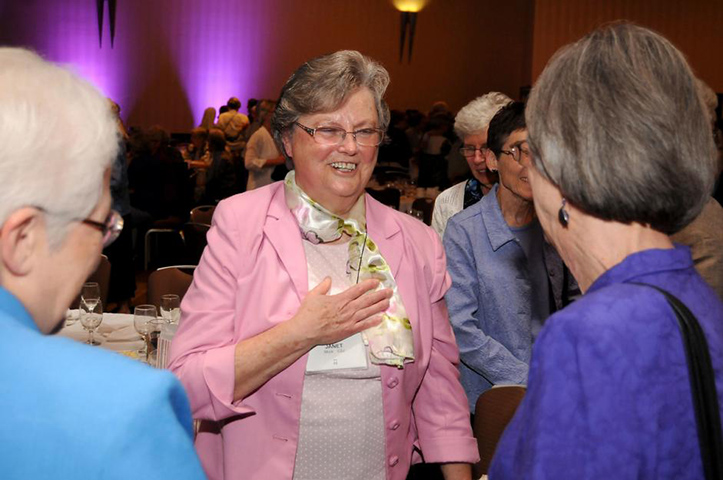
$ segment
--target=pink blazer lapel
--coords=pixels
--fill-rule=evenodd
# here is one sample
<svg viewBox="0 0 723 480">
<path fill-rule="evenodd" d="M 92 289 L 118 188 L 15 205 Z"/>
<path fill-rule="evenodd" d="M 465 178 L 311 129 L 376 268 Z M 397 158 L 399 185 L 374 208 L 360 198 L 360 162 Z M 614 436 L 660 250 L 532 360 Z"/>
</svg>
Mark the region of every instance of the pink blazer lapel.
<svg viewBox="0 0 723 480">
<path fill-rule="evenodd" d="M 385 206 L 373 199 L 370 195 L 366 195 L 366 212 L 369 237 L 377 244 L 384 258 L 389 265 L 396 279 L 403 255 L 404 246 L 403 248 L 401 230 L 398 224 L 393 220 L 393 216 L 384 213 Z"/>
<path fill-rule="evenodd" d="M 414 335 L 415 361 L 421 364 L 419 355 L 424 351 L 421 344 L 420 323 L 420 310 L 417 303 L 419 299 L 418 287 L 423 283 L 423 279 L 419 277 L 421 273 L 408 257 L 403 269 L 402 262 L 406 252 L 404 234 L 395 219 L 395 215 L 384 211 L 387 207 L 366 195 L 366 211 L 369 236 L 378 245 L 381 252 L 391 269 L 408 316 L 412 325 Z M 393 375 L 394 369 L 381 369 L 387 375 Z"/>
<path fill-rule="evenodd" d="M 275 192 L 270 205 L 264 227 L 264 232 L 269 241 L 273 246 L 284 268 L 292 279 L 298 298 L 302 300 L 308 292 L 308 276 L 306 260 L 301 237 L 297 223 L 286 205 L 283 186 Z"/>
</svg>

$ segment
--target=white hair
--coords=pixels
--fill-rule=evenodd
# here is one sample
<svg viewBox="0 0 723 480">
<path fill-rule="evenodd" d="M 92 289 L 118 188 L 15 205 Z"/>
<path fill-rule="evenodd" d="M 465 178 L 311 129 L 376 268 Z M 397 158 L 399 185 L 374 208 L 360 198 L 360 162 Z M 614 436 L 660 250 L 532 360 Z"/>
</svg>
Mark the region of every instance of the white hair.
<svg viewBox="0 0 723 480">
<path fill-rule="evenodd" d="M 473 100 L 461 109 L 455 117 L 454 131 L 461 140 L 467 136 L 480 133 L 487 129 L 491 120 L 500 109 L 512 101 L 509 97 L 502 93 L 498 92 L 490 92 Z"/>
<path fill-rule="evenodd" d="M 47 211 L 48 240 L 53 249 L 61 244 L 73 219 L 86 217 L 96 206 L 102 194 L 104 173 L 117 153 L 119 139 L 116 122 L 107 99 L 87 82 L 68 70 L 47 62 L 31 51 L 17 48 L 0 48 L 0 162 L 0 177 L 4 186 L 0 191 L 0 226 L 17 209 L 28 206 L 41 208 Z"/>
</svg>

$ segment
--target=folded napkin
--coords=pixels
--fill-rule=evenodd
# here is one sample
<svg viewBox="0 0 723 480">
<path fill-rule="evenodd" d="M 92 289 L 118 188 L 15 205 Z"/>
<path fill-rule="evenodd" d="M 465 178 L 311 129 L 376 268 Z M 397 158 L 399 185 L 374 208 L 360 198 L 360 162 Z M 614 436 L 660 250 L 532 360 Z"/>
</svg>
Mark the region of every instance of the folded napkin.
<svg viewBox="0 0 723 480">
<path fill-rule="evenodd" d="M 127 325 L 127 326 L 120 328 L 115 329 L 107 335 L 106 340 L 108 342 L 122 342 L 137 341 L 141 340 L 140 335 L 134 329 L 133 325 Z"/>
<path fill-rule="evenodd" d="M 107 313 L 103 313 L 103 325 L 111 326 L 113 330 L 130 325 L 133 325 L 134 314 L 123 314 L 111 313 L 105 312 Z"/>
<path fill-rule="evenodd" d="M 95 333 L 104 337 L 106 337 L 111 334 L 114 330 L 118 330 L 116 329 L 118 328 L 111 325 L 107 325 L 102 323 L 101 324 L 95 331 Z"/>
</svg>

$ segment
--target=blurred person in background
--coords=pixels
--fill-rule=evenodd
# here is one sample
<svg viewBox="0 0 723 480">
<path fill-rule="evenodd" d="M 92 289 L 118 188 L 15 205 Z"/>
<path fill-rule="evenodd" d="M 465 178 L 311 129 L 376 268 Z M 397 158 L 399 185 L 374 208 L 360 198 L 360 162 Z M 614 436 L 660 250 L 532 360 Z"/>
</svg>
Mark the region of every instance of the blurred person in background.
<svg viewBox="0 0 723 480">
<path fill-rule="evenodd" d="M 257 112 L 257 106 L 259 102 L 256 98 L 249 98 L 247 101 L 247 115 L 250 123 L 253 124 L 258 117 Z"/>
<path fill-rule="evenodd" d="M 116 117 L 119 134 L 119 147 L 111 169 L 110 186 L 112 202 L 112 209 L 120 214 L 123 219 L 123 228 L 118 238 L 110 245 L 104 248 L 103 252 L 108 258 L 111 265 L 108 295 L 108 304 L 115 304 L 114 311 L 121 313 L 130 313 L 130 301 L 135 296 L 136 286 L 132 232 L 133 228 L 130 201 L 126 148 L 128 135 L 120 117 L 120 108 L 116 103 L 109 99 L 112 111 Z"/>
<path fill-rule="evenodd" d="M 208 139 L 209 157 L 210 162 L 206 174 L 205 191 L 202 203 L 210 205 L 214 205 L 224 198 L 228 198 L 236 193 L 236 182 L 235 171 L 232 157 L 226 150 L 226 143 L 224 133 L 219 129 L 215 128 L 210 131 Z"/>
<path fill-rule="evenodd" d="M 131 138 L 132 157 L 128 170 L 132 206 L 150 215 L 152 220 L 170 225 L 176 225 L 186 221 L 193 197 L 193 185 L 188 168 L 180 151 L 169 144 L 170 136 L 164 128 L 157 124 L 147 129 L 135 133 Z"/>
<path fill-rule="evenodd" d="M 244 130 L 249 126 L 250 122 L 248 116 L 238 111 L 241 107 L 241 103 L 239 99 L 235 97 L 231 97 L 227 103 L 228 110 L 225 112 L 219 115 L 217 127 L 223 131 L 226 137 L 226 142 L 236 142 L 239 138 Z"/>
<path fill-rule="evenodd" d="M 412 156 L 412 152 L 406 132 L 408 126 L 405 113 L 397 110 L 391 110 L 390 115 L 390 124 L 387 130 L 385 142 L 380 146 L 378 164 L 396 164 L 404 168 L 409 168 L 409 161 Z"/>
<path fill-rule="evenodd" d="M 723 299 L 723 209 L 716 199 L 711 197 L 697 217 L 689 224 L 671 236 L 671 240 L 690 247 L 693 261 L 697 271 L 716 292 L 719 298 Z M 717 96 L 709 86 L 697 78 L 698 91 L 709 115 L 711 128 L 715 137 L 719 132 L 716 125 L 716 115 L 715 111 L 718 103 Z M 717 175 L 720 176 L 720 160 L 721 151 L 718 147 L 718 164 Z"/>
<path fill-rule="evenodd" d="M 447 180 L 447 163 L 446 156 L 451 148 L 452 138 L 452 128 L 454 120 L 450 112 L 441 111 L 430 117 L 420 143 L 420 150 L 417 157 L 419 172 L 417 183 L 419 187 L 427 188 L 431 187 L 446 188 Z"/>
<path fill-rule="evenodd" d="M 208 162 L 208 142 L 209 130 L 202 127 L 196 127 L 191 131 L 190 142 L 182 153 L 184 160 L 188 163 L 201 161 L 204 164 Z M 193 166 L 200 166 L 200 164 L 192 165 Z"/>
<path fill-rule="evenodd" d="M 259 127 L 250 138 L 246 146 L 244 157 L 244 164 L 249 173 L 246 189 L 246 192 L 272 183 L 272 174 L 277 166 L 285 164 L 285 158 L 279 151 L 270 132 L 272 115 L 277 104 L 270 100 L 263 100 L 257 104 Z"/>
<path fill-rule="evenodd" d="M 207 107 L 204 111 L 202 119 L 199 127 L 204 129 L 207 131 L 215 125 L 216 111 L 214 107 Z"/>
</svg>

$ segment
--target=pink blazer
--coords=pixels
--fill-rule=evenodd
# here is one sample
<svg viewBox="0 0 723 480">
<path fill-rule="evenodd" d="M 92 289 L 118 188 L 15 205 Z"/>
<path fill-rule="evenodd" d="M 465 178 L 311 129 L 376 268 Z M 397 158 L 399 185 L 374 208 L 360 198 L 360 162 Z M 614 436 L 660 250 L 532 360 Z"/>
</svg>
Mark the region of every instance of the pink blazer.
<svg viewBox="0 0 723 480">
<path fill-rule="evenodd" d="M 194 418 L 205 420 L 195 443 L 206 473 L 212 479 L 292 479 L 297 445 L 306 355 L 247 397 L 233 404 L 235 343 L 250 338 L 293 316 L 308 291 L 307 268 L 299 227 L 286 205 L 282 181 L 223 201 L 216 209 L 207 247 L 182 304 L 182 320 L 172 345 L 170 366 L 188 390 Z M 387 474 L 389 480 L 404 480 L 411 462 L 421 461 L 420 450 L 426 462 L 477 462 L 476 440 L 472 437 L 465 394 L 458 380 L 458 353 L 443 297 L 450 284 L 443 248 L 435 232 L 418 221 L 365 196 L 369 237 L 375 241 L 392 269 L 413 328 L 415 361 L 400 369 L 383 365 L 382 374 Z"/>
</svg>

